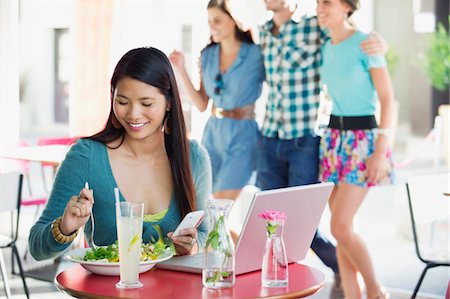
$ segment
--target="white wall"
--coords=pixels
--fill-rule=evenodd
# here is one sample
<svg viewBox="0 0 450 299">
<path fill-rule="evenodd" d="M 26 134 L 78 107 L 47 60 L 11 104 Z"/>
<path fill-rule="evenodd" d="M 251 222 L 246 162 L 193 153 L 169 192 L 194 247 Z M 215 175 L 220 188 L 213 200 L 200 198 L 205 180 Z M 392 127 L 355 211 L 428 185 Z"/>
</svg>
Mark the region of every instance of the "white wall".
<svg viewBox="0 0 450 299">
<path fill-rule="evenodd" d="M 42 134 L 46 135 L 59 134 L 68 134 L 68 125 L 62 125 L 58 126 L 54 124 L 54 32 L 54 28 L 69 28 L 72 26 L 75 12 L 75 1 L 20 1 L 20 43 L 19 52 L 20 57 L 19 68 L 21 80 L 26 80 L 25 88 L 21 97 L 20 116 L 21 114 L 21 133 L 25 135 L 34 134 Z"/>
<path fill-rule="evenodd" d="M 431 127 L 431 87 L 423 73 L 419 67 L 419 53 L 423 51 L 426 46 L 426 34 L 414 32 L 414 27 L 413 0 L 396 1 L 386 0 L 377 0 L 375 7 L 375 16 L 376 29 L 386 40 L 391 48 L 397 52 L 399 59 L 395 74 L 392 78 L 396 97 L 400 104 L 399 119 L 400 124 L 406 125 L 411 128 L 414 133 L 419 135 L 428 133 Z"/>
<path fill-rule="evenodd" d="M 17 66 L 19 58 L 18 51 L 19 46 L 18 41 L 18 15 L 19 9 L 17 1 L 0 1 L 0 153 L 4 152 L 5 148 L 12 146 L 18 143 L 19 129 L 19 75 Z M 14 168 L 15 163 L 0 158 L 0 171 L 7 171 Z"/>
</svg>

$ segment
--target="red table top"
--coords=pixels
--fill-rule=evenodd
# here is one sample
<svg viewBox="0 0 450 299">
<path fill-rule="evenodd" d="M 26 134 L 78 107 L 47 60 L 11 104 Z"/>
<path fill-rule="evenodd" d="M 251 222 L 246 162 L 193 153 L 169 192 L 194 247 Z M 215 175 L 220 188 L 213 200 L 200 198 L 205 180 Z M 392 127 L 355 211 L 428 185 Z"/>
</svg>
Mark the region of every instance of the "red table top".
<svg viewBox="0 0 450 299">
<path fill-rule="evenodd" d="M 314 294 L 324 285 L 325 277 L 321 271 L 305 265 L 293 263 L 289 265 L 289 286 L 284 288 L 266 288 L 261 286 L 261 275 L 259 271 L 236 276 L 236 282 L 233 288 L 218 290 L 205 289 L 202 284 L 201 275 L 189 273 L 157 269 L 153 269 L 145 273 L 140 274 L 139 280 L 144 286 L 138 289 L 118 289 L 114 286 L 120 279 L 116 276 L 105 276 L 93 274 L 79 265 L 64 271 L 57 275 L 55 279 L 56 286 L 63 292 L 75 297 L 90 298 L 168 298 L 172 299 L 181 298 L 187 299 L 232 298 L 295 298 L 304 297 Z"/>
</svg>

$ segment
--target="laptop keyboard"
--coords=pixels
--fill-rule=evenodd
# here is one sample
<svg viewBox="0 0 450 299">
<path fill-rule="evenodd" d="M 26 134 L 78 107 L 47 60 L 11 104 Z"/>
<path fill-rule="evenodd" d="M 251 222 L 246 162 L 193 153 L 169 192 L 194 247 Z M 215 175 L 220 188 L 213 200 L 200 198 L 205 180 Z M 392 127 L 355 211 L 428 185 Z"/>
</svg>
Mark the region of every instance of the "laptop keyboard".
<svg viewBox="0 0 450 299">
<path fill-rule="evenodd" d="M 193 264 L 197 266 L 203 266 L 203 259 L 204 257 L 202 253 L 200 253 L 198 254 L 192 255 L 191 258 Z"/>
</svg>

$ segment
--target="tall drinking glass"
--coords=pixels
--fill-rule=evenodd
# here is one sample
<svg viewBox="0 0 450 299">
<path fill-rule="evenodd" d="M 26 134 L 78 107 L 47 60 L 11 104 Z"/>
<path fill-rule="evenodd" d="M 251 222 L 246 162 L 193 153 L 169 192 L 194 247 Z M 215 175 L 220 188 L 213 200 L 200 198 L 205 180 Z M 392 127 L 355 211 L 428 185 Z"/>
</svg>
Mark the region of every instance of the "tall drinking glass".
<svg viewBox="0 0 450 299">
<path fill-rule="evenodd" d="M 141 246 L 143 223 L 144 203 L 124 202 L 116 202 L 116 216 L 118 237 L 120 272 L 120 280 L 116 285 L 117 288 L 139 288 L 143 286 L 141 282 L 139 282 L 139 265 L 141 253 Z"/>
</svg>

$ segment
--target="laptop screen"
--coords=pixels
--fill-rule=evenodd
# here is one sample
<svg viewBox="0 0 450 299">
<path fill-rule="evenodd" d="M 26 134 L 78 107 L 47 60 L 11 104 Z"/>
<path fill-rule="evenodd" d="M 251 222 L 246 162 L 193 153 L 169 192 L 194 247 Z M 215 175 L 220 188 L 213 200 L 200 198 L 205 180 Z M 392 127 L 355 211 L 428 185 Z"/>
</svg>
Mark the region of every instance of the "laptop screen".
<svg viewBox="0 0 450 299">
<path fill-rule="evenodd" d="M 262 212 L 266 210 L 277 210 L 285 213 L 287 217 L 284 229 L 283 238 L 285 243 L 288 262 L 296 262 L 304 259 L 306 256 L 333 187 L 333 183 L 322 183 L 316 184 L 278 189 L 266 191 L 257 192 L 254 197 L 243 226 L 236 248 L 236 273 L 244 273 L 260 269 L 266 241 L 266 235 L 265 220 L 257 216 Z"/>
<path fill-rule="evenodd" d="M 266 210 L 276 210 L 284 212 L 287 217 L 284 228 L 283 238 L 285 243 L 288 262 L 296 262 L 304 259 L 307 253 L 334 185 L 333 183 L 321 183 L 256 192 L 246 216 L 237 244 L 235 254 L 235 274 L 239 274 L 260 270 L 266 242 L 266 233 L 265 220 L 257 215 Z M 203 253 L 174 257 L 155 266 L 159 268 L 196 273 L 201 273 L 203 265 Z"/>
</svg>

